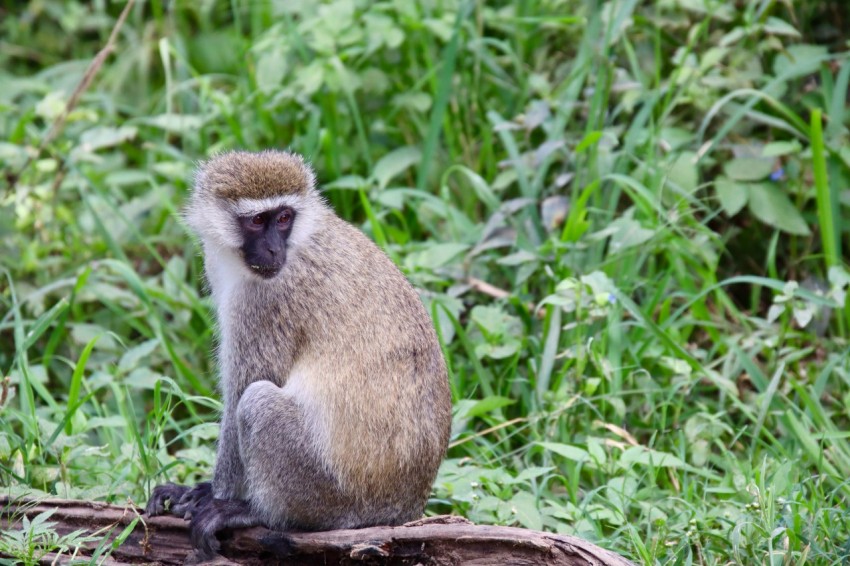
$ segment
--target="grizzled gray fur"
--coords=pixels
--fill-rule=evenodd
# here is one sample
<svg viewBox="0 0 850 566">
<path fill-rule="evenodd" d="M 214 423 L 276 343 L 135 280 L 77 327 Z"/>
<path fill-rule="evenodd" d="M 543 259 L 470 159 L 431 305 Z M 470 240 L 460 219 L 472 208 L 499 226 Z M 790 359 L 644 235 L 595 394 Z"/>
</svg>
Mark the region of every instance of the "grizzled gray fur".
<svg viewBox="0 0 850 566">
<path fill-rule="evenodd" d="M 286 152 L 268 151 L 259 153 L 233 152 L 218 156 L 201 166 L 184 216 L 203 244 L 207 276 L 218 322 L 220 378 L 224 407 L 213 482 L 192 488 L 169 484 L 156 488 L 147 508 L 152 515 L 170 510 L 192 518 L 193 539 L 204 556 L 217 550 L 216 530 L 259 523 L 274 528 L 331 529 L 400 524 L 420 517 L 448 442 L 452 410 L 445 363 L 432 323 L 414 288 L 380 249 L 354 227 L 337 217 L 315 190 L 314 174 L 300 157 Z"/>
</svg>

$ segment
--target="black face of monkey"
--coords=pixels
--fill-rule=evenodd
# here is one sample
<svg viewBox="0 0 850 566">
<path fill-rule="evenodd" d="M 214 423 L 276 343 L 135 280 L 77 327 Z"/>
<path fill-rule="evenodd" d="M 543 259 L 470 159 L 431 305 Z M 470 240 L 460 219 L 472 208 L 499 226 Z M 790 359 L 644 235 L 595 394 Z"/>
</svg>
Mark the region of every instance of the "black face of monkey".
<svg viewBox="0 0 850 566">
<path fill-rule="evenodd" d="M 285 263 L 287 240 L 291 232 L 295 216 L 295 211 L 287 205 L 279 208 L 266 211 L 250 217 L 239 217 L 238 222 L 243 235 L 242 256 L 247 266 L 261 277 L 268 279 L 277 275 Z"/>
</svg>

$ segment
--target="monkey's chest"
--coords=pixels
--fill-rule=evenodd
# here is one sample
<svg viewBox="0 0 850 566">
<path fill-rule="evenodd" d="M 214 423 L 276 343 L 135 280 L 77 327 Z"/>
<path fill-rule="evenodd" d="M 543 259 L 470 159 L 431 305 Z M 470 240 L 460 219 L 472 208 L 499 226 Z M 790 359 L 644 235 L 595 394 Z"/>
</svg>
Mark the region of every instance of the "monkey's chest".
<svg viewBox="0 0 850 566">
<path fill-rule="evenodd" d="M 224 377 L 245 384 L 263 380 L 268 380 L 280 386 L 284 384 L 292 368 L 297 338 L 296 334 L 286 321 L 276 317 L 254 318 L 252 324 L 239 327 L 231 327 L 230 332 L 222 332 L 220 337 L 219 358 Z"/>
</svg>

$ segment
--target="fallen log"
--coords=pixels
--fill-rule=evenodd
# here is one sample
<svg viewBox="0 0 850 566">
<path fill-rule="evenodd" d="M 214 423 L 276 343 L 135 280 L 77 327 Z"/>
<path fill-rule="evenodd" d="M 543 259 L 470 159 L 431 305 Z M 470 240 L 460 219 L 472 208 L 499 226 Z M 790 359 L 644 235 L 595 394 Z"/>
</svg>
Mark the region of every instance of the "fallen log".
<svg viewBox="0 0 850 566">
<path fill-rule="evenodd" d="M 397 527 L 379 527 L 321 532 L 278 532 L 258 527 L 224 532 L 220 536 L 222 548 L 218 564 L 359 565 L 485 565 L 630 566 L 632 562 L 579 538 L 510 527 L 476 525 L 460 517 L 440 516 L 427 518 Z M 108 557 L 101 563 L 111 565 L 136 564 L 179 565 L 191 560 L 192 551 L 188 533 L 188 522 L 172 516 L 148 517 L 135 505 L 119 506 L 89 501 L 15 499 L 0 495 L 0 534 L 22 529 L 24 516 L 31 520 L 43 512 L 54 511 L 48 520 L 59 535 L 80 531 L 106 539 L 107 543 L 93 542 L 58 554 L 54 551 L 39 558 L 42 564 L 66 563 L 76 551 L 76 559 L 84 559 L 97 552 Z"/>
</svg>

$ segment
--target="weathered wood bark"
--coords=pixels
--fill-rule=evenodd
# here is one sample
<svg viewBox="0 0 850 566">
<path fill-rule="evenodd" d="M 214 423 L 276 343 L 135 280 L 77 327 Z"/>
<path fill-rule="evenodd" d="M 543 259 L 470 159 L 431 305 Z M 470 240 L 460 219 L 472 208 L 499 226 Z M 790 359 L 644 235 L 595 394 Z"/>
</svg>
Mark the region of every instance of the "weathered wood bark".
<svg viewBox="0 0 850 566">
<path fill-rule="evenodd" d="M 242 529 L 222 534 L 222 558 L 215 563 L 224 564 L 350 565 L 505 565 L 630 566 L 632 562 L 581 539 L 517 528 L 476 525 L 459 517 L 443 516 L 425 519 L 399 527 L 376 527 L 354 530 L 279 533 L 262 528 Z M 56 509 L 48 521 L 56 523 L 54 529 L 61 534 L 83 529 L 89 532 L 104 530 L 112 541 L 135 519 L 139 519 L 132 533 L 114 550 L 104 564 L 183 564 L 191 554 L 187 521 L 173 517 L 144 517 L 141 509 L 131 505 L 123 507 L 87 501 L 57 500 L 12 500 L 0 495 L 0 531 L 20 528 L 23 515 L 31 518 L 45 511 Z M 78 551 L 77 558 L 89 556 L 97 544 Z M 42 563 L 53 563 L 57 556 L 53 554 L 42 558 Z M 60 556 L 57 564 L 68 558 Z"/>
</svg>

